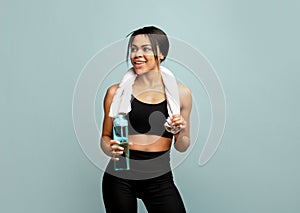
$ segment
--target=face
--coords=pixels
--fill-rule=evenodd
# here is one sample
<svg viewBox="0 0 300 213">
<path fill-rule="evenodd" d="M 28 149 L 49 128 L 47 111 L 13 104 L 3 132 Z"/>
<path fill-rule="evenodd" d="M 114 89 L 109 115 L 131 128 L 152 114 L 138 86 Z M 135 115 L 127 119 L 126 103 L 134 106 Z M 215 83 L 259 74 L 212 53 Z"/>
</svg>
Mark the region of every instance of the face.
<svg viewBox="0 0 300 213">
<path fill-rule="evenodd" d="M 132 43 L 131 48 L 130 55 L 130 59 L 136 73 L 138 74 L 142 74 L 152 70 L 158 70 L 158 65 L 155 59 L 153 49 L 152 51 L 151 43 L 147 35 L 140 34 L 142 35 L 136 35 Z M 158 51 L 158 59 L 162 59 L 163 57 L 159 50 Z"/>
</svg>

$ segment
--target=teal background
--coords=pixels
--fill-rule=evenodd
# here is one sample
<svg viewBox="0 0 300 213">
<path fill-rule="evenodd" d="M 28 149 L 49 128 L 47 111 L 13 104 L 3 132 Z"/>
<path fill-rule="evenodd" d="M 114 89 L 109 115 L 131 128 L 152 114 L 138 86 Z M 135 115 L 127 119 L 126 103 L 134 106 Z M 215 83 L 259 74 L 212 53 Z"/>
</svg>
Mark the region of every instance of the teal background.
<svg viewBox="0 0 300 213">
<path fill-rule="evenodd" d="M 19 1 L 13 0 L 0 0 L 0 7 L 1 133 L 0 156 L 0 212 L 18 213 L 29 212 L 33 213 L 104 212 L 101 191 L 101 180 L 102 172 L 89 161 L 80 148 L 74 132 L 72 120 L 72 96 L 76 81 L 83 67 L 94 54 L 111 43 L 121 39 L 134 29 L 147 25 L 155 25 L 165 30 L 169 35 L 184 40 L 203 53 L 213 65 L 223 85 L 226 96 L 227 108 L 227 122 L 224 137 L 218 151 L 211 161 L 202 168 L 196 164 L 202 146 L 201 142 L 195 146 L 188 158 L 175 170 L 175 180 L 184 199 L 188 212 L 216 213 L 220 212 L 237 213 L 298 213 L 300 209 L 299 126 L 299 74 L 300 63 L 299 58 L 299 17 L 300 3 L 296 0 L 277 1 L 265 0 L 241 0 L 155 1 L 105 1 L 87 0 L 83 1 L 59 0 L 46 1 L 38 0 Z M 140 212 L 144 212 L 144 206 L 140 203 Z"/>
</svg>

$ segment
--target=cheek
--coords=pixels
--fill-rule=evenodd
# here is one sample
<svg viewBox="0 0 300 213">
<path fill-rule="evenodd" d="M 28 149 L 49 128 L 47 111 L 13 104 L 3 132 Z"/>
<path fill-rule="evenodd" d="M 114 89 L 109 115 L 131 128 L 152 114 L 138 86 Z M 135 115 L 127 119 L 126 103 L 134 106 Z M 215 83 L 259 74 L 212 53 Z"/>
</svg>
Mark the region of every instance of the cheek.
<svg viewBox="0 0 300 213">
<path fill-rule="evenodd" d="M 154 55 L 153 53 L 147 53 L 149 54 L 145 54 L 145 58 L 149 61 L 155 60 Z"/>
<path fill-rule="evenodd" d="M 133 59 L 134 58 L 134 54 L 131 52 L 129 55 L 130 59 Z"/>
<path fill-rule="evenodd" d="M 131 62 L 133 62 L 134 58 L 134 56 L 135 55 L 131 54 L 129 56 Z"/>
<path fill-rule="evenodd" d="M 151 51 L 147 52 L 144 54 L 148 57 L 154 57 L 154 53 Z"/>
</svg>

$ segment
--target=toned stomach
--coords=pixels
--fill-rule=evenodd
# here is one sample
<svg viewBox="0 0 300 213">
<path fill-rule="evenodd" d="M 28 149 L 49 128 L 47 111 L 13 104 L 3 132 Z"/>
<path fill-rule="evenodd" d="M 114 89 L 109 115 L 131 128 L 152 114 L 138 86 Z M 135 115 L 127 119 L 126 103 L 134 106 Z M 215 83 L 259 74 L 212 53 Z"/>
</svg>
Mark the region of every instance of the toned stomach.
<svg viewBox="0 0 300 213">
<path fill-rule="evenodd" d="M 129 142 L 133 143 L 133 145 L 131 147 L 132 150 L 137 150 L 142 151 L 153 152 L 166 151 L 170 149 L 172 143 L 172 139 L 159 136 L 155 135 L 151 135 L 139 134 L 137 135 L 129 135 Z"/>
</svg>

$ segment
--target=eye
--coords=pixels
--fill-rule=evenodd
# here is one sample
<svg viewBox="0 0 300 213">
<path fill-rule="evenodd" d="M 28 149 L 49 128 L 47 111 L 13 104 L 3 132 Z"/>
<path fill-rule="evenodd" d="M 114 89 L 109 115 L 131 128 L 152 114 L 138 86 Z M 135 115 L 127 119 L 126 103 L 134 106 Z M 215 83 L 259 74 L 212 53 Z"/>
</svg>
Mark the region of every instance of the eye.
<svg viewBox="0 0 300 213">
<path fill-rule="evenodd" d="M 151 48 L 149 47 L 145 47 L 144 46 L 143 51 L 147 52 L 151 51 Z"/>
<path fill-rule="evenodd" d="M 137 51 L 137 48 L 135 47 L 131 47 L 131 52 L 133 52 Z"/>
</svg>

